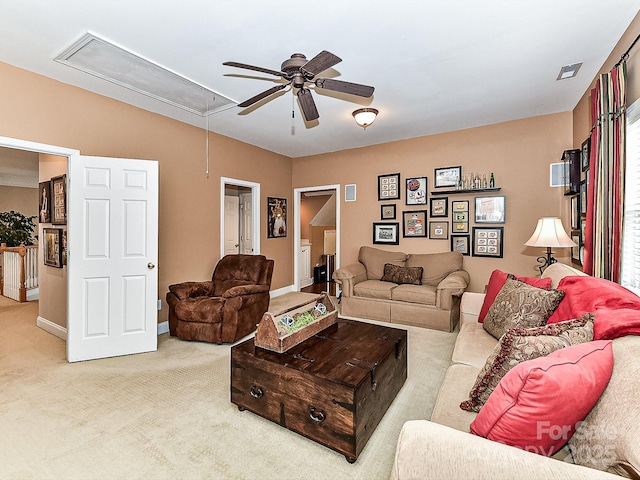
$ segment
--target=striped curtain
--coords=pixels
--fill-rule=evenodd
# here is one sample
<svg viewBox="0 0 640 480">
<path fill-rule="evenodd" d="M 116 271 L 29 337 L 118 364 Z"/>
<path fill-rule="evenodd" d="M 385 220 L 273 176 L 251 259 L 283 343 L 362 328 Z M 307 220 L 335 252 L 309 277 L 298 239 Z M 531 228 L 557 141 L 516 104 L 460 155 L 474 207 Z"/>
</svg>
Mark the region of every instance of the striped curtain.
<svg viewBox="0 0 640 480">
<path fill-rule="evenodd" d="M 591 114 L 592 122 L 590 167 L 587 178 L 587 211 L 585 237 L 584 241 L 585 253 L 583 265 L 584 272 L 600 278 L 604 278 L 619 283 L 620 279 L 622 233 L 624 209 L 625 139 L 625 104 L 626 62 L 623 61 L 608 73 L 601 74 L 591 94 Z"/>
</svg>

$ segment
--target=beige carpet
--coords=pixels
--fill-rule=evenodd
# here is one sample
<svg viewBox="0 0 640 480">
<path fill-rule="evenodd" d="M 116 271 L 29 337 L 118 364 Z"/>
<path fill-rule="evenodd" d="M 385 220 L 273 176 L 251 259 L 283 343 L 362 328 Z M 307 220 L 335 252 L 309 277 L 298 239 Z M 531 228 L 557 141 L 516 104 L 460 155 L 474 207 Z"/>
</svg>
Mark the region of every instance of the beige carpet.
<svg viewBox="0 0 640 480">
<path fill-rule="evenodd" d="M 166 334 L 160 336 L 158 352 L 71 364 L 65 361 L 65 342 L 35 326 L 37 303 L 21 304 L 0 297 L 0 478 L 5 479 L 275 479 L 389 479 L 398 434 L 404 421 L 429 417 L 452 352 L 455 334 L 409 327 L 409 372 L 407 381 L 355 464 L 349 464 L 342 455 L 248 412 L 241 412 L 230 401 L 230 346 L 181 341 Z M 276 300 L 271 307 L 285 308 L 288 302 L 299 303 L 300 294 L 289 294 Z"/>
</svg>

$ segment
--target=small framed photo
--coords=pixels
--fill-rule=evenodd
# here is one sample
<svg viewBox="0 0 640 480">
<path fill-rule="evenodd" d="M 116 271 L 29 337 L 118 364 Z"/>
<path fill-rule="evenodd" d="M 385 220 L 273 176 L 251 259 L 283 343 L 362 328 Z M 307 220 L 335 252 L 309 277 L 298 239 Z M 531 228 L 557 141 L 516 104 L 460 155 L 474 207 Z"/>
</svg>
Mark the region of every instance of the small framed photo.
<svg viewBox="0 0 640 480">
<path fill-rule="evenodd" d="M 391 200 L 395 200 L 400 199 L 400 173 L 395 173 L 393 174 L 386 174 L 378 176 L 378 201 Z"/>
<path fill-rule="evenodd" d="M 437 198 L 430 198 L 430 217 L 448 217 L 448 197 L 441 197 Z"/>
<path fill-rule="evenodd" d="M 459 235 L 451 234 L 451 251 L 460 253 L 464 256 L 470 256 L 470 235 Z"/>
<path fill-rule="evenodd" d="M 452 211 L 455 212 L 468 212 L 469 210 L 469 201 L 467 200 L 462 200 L 460 201 L 453 201 L 452 204 Z"/>
<path fill-rule="evenodd" d="M 427 177 L 416 177 L 412 178 L 406 178 L 406 194 L 405 201 L 406 205 L 426 205 L 427 185 Z"/>
<path fill-rule="evenodd" d="M 378 244 L 399 245 L 399 235 L 398 237 L 399 222 L 391 223 L 373 222 L 373 243 Z"/>
<path fill-rule="evenodd" d="M 504 227 L 473 227 L 473 256 L 483 257 L 503 258 L 503 237 Z"/>
<path fill-rule="evenodd" d="M 287 198 L 271 197 L 267 197 L 267 238 L 279 238 L 287 236 Z"/>
<path fill-rule="evenodd" d="M 39 223 L 51 223 L 51 185 L 50 181 L 39 182 Z"/>
<path fill-rule="evenodd" d="M 445 240 L 449 238 L 449 223 L 447 222 L 435 221 L 437 222 L 429 222 L 429 239 L 438 239 Z"/>
<path fill-rule="evenodd" d="M 394 204 L 384 204 L 382 205 L 381 206 L 381 220 L 392 220 L 396 219 L 396 205 Z"/>
<path fill-rule="evenodd" d="M 575 195 L 571 197 L 571 230 L 580 230 L 580 195 Z"/>
<path fill-rule="evenodd" d="M 469 220 L 468 216 L 468 212 L 463 212 L 459 211 L 459 212 L 454 211 L 453 213 L 452 211 L 452 221 L 455 222 L 468 222 Z"/>
<path fill-rule="evenodd" d="M 51 223 L 54 224 L 64 225 L 67 221 L 66 194 L 66 174 L 64 175 L 58 176 L 51 179 Z"/>
<path fill-rule="evenodd" d="M 418 211 L 403 211 L 403 237 L 426 237 L 426 228 L 427 210 L 422 210 Z"/>
<path fill-rule="evenodd" d="M 589 169 L 590 153 L 590 136 L 581 144 L 581 170 L 584 172 Z"/>
<path fill-rule="evenodd" d="M 485 197 L 475 197 L 475 223 L 505 223 L 505 218 L 506 196 L 487 196 Z"/>
<path fill-rule="evenodd" d="M 580 231 L 581 230 L 571 231 L 571 239 L 579 246 L 571 248 L 571 260 L 574 265 L 582 266 L 582 261 L 581 257 L 580 252 L 582 245 Z"/>
<path fill-rule="evenodd" d="M 584 215 L 586 215 L 587 211 L 587 181 L 586 179 L 581 181 L 580 186 L 580 202 L 579 200 L 580 206 L 580 213 Z"/>
<path fill-rule="evenodd" d="M 469 231 L 469 223 L 467 222 L 454 222 L 452 226 L 452 233 L 468 233 Z"/>
<path fill-rule="evenodd" d="M 46 266 L 50 266 L 58 268 L 62 268 L 63 265 L 62 260 L 62 229 L 58 228 L 43 228 L 44 244 L 44 263 Z"/>
<path fill-rule="evenodd" d="M 438 168 L 434 169 L 434 188 L 455 188 L 459 181 L 461 177 L 461 166 L 450 167 Z"/>
</svg>

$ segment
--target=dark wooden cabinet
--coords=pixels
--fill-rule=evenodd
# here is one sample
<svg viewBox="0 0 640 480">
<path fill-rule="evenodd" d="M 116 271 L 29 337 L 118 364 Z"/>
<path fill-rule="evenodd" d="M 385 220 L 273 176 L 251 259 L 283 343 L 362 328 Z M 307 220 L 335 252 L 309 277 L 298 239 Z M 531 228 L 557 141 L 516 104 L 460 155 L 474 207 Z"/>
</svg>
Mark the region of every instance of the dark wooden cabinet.
<svg viewBox="0 0 640 480">
<path fill-rule="evenodd" d="M 581 149 L 571 149 L 563 151 L 562 161 L 564 162 L 565 188 L 565 195 L 574 195 L 580 193 L 581 159 Z"/>
</svg>

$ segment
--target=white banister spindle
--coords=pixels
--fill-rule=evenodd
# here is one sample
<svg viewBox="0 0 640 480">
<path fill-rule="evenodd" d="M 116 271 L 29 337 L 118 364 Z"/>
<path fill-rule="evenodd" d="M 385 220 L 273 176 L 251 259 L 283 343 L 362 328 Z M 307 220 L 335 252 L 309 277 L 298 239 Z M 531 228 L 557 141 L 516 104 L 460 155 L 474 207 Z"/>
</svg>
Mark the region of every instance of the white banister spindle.
<svg viewBox="0 0 640 480">
<path fill-rule="evenodd" d="M 33 246 L 7 247 L 3 244 L 0 248 L 0 255 L 2 255 L 2 294 L 6 297 L 13 299 L 20 302 L 26 302 L 26 291 L 38 287 L 38 246 Z"/>
</svg>

